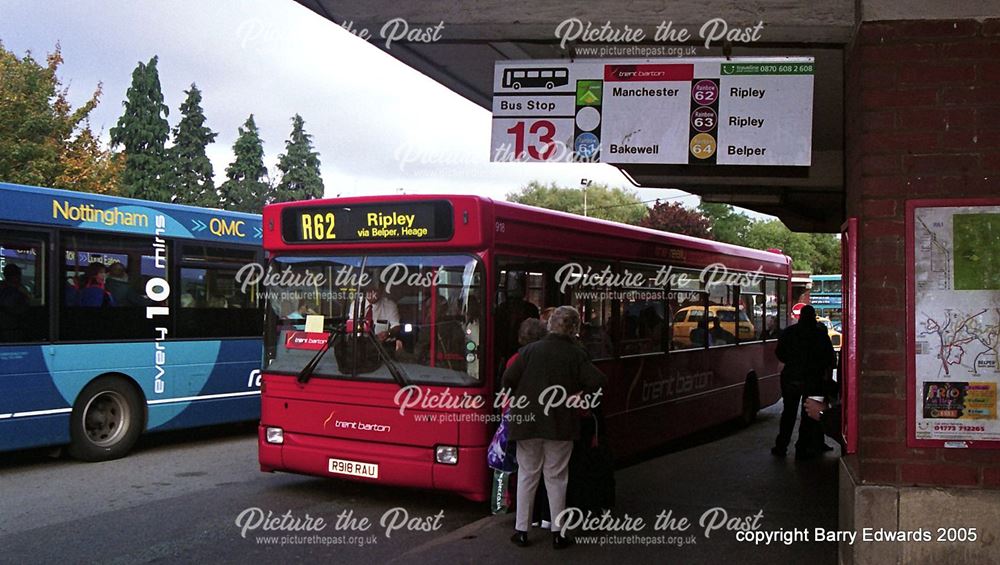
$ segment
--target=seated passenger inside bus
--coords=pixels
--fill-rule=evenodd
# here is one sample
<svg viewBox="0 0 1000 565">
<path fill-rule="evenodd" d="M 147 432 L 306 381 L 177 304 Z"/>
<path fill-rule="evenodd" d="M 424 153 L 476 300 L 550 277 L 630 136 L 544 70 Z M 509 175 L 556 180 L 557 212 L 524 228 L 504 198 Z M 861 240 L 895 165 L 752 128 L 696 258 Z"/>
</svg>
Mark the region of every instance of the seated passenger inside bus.
<svg viewBox="0 0 1000 565">
<path fill-rule="evenodd" d="M 8 263 L 3 269 L 3 279 L 0 283 L 0 342 L 17 342 L 24 341 L 26 322 L 25 318 L 29 309 L 31 297 L 22 284 L 22 269 L 14 263 Z"/>
<path fill-rule="evenodd" d="M 105 282 L 105 287 L 113 299 L 115 305 L 120 307 L 135 306 L 145 306 L 146 302 L 140 293 L 136 291 L 130 283 L 130 279 L 125 267 L 121 262 L 115 262 L 108 268 L 107 275 Z"/>
<path fill-rule="evenodd" d="M 92 263 L 88 265 L 83 278 L 83 283 L 79 293 L 79 305 L 83 307 L 106 307 L 115 305 L 115 300 L 106 288 L 107 271 L 105 267 L 102 263 Z"/>
</svg>

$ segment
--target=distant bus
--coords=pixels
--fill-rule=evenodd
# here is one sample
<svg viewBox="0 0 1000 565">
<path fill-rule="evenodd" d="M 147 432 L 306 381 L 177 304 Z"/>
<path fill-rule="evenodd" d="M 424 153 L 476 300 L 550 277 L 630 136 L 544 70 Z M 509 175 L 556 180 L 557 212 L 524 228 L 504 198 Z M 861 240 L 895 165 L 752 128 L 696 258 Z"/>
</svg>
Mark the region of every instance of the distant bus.
<svg viewBox="0 0 1000 565">
<path fill-rule="evenodd" d="M 517 90 L 523 87 L 532 88 L 542 88 L 551 89 L 555 87 L 568 85 L 569 80 L 568 69 L 564 67 L 554 68 L 509 68 L 504 70 L 502 86 Z"/>
<path fill-rule="evenodd" d="M 497 421 L 495 407 L 504 364 L 517 348 L 517 312 L 530 316 L 527 300 L 543 315 L 547 308 L 572 304 L 583 316 L 578 341 L 609 380 L 600 403 L 608 439 L 617 457 L 633 455 L 731 419 L 753 420 L 758 410 L 780 397 L 779 365 L 774 353 L 777 336 L 789 318 L 790 259 L 783 255 L 473 196 L 389 196 L 275 204 L 264 209 L 265 243 L 271 275 L 266 280 L 265 360 L 259 447 L 260 469 L 449 491 L 480 502 L 489 496 L 486 450 Z M 364 281 L 382 281 L 395 308 L 384 307 L 397 321 L 363 313 Z"/>
<path fill-rule="evenodd" d="M 257 419 L 259 412 L 262 313 L 256 287 L 240 285 L 236 275 L 243 266 L 261 261 L 261 216 L 76 192 L 0 183 L 0 430 L 0 451 L 68 444 L 71 456 L 88 461 L 114 459 L 127 453 L 144 430 L 165 430 Z"/>
<path fill-rule="evenodd" d="M 834 323 L 839 325 L 843 317 L 842 306 L 842 276 L 838 273 L 828 275 L 811 275 L 810 303 L 814 306 L 818 316 L 827 317 Z"/>
</svg>

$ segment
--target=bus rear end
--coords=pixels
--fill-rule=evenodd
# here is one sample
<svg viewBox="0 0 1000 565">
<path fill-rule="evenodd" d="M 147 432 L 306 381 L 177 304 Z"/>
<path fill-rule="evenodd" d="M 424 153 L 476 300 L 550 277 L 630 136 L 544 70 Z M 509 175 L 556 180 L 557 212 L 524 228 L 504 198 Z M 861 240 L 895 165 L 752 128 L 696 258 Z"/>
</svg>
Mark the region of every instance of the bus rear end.
<svg viewBox="0 0 1000 565">
<path fill-rule="evenodd" d="M 486 255 L 479 226 L 480 200 L 472 198 L 425 200 L 399 196 L 376 203 L 359 199 L 274 205 L 265 209 L 265 247 L 269 254 L 268 268 L 260 273 L 267 298 L 259 455 L 262 471 L 283 471 L 399 486 L 447 490 L 480 502 L 487 498 L 488 480 L 485 462 L 493 409 L 486 354 Z"/>
</svg>

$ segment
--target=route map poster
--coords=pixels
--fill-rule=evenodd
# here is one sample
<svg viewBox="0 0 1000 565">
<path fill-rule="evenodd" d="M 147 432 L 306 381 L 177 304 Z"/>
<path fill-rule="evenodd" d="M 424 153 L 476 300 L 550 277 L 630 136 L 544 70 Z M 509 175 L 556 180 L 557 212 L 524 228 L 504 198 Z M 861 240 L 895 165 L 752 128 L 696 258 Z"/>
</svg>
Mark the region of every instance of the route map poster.
<svg viewBox="0 0 1000 565">
<path fill-rule="evenodd" d="M 1000 423 L 997 392 L 1000 381 L 1000 233 L 1000 205 L 1000 201 L 987 205 L 938 206 L 913 203 L 908 211 L 911 229 L 908 244 L 909 265 L 912 269 L 909 316 L 910 388 L 913 405 L 911 439 L 944 442 L 944 447 L 971 447 L 970 442 L 1000 442 Z"/>
</svg>

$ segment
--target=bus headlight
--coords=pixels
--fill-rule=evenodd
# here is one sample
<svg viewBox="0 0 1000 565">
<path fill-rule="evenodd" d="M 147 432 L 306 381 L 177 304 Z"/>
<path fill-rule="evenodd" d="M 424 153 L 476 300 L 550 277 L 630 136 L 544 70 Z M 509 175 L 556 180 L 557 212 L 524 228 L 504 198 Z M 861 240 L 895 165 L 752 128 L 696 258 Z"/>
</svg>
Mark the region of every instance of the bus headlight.
<svg viewBox="0 0 1000 565">
<path fill-rule="evenodd" d="M 455 446 L 445 446 L 436 446 L 435 451 L 435 458 L 436 462 L 444 464 L 455 465 L 458 463 L 458 448 Z"/>
<path fill-rule="evenodd" d="M 284 439 L 283 436 L 283 429 L 275 427 L 267 427 L 265 431 L 266 442 L 270 444 L 283 444 Z"/>
</svg>

